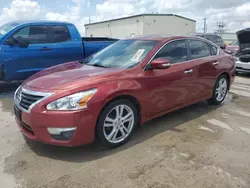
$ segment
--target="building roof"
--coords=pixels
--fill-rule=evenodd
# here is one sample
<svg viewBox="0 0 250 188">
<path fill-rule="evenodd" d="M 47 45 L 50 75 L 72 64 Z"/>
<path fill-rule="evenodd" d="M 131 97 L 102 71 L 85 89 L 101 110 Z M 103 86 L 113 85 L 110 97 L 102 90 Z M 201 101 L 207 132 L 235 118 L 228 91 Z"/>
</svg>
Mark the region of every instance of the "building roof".
<svg viewBox="0 0 250 188">
<path fill-rule="evenodd" d="M 137 14 L 139 15 L 135 15 L 126 17 L 119 18 L 108 20 L 97 22 L 86 24 L 85 25 L 85 26 L 97 24 L 103 23 L 107 22 L 120 20 L 132 18 L 143 16 L 172 16 L 177 17 L 188 20 L 194 22 L 196 22 L 196 20 L 191 19 L 181 16 L 174 14 Z"/>
</svg>

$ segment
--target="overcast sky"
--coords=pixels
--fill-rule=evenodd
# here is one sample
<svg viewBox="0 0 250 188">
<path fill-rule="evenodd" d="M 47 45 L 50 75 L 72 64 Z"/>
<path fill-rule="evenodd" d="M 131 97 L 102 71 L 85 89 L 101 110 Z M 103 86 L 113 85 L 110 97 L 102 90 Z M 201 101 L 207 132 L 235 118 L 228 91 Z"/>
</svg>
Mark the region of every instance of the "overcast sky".
<svg viewBox="0 0 250 188">
<path fill-rule="evenodd" d="M 44 19 L 66 21 L 74 22 L 83 35 L 84 33 L 84 25 L 90 21 L 93 22 L 143 13 L 173 13 L 193 19 L 197 20 L 197 31 L 201 33 L 203 26 L 203 18 L 207 17 L 208 31 L 213 32 L 216 27 L 216 21 L 225 21 L 227 24 L 227 28 L 229 32 L 234 32 L 243 28 L 250 27 L 250 0 L 1 0 L 0 9 L 0 23 L 2 24 L 13 20 L 26 19 Z"/>
</svg>

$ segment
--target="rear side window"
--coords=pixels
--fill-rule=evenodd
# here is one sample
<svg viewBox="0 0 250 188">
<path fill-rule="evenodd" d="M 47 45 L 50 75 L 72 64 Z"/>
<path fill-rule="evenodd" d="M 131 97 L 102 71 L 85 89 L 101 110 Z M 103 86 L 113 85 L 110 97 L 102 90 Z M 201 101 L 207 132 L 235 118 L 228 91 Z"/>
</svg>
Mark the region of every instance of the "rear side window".
<svg viewBox="0 0 250 188">
<path fill-rule="evenodd" d="M 211 54 L 210 48 L 208 44 L 202 41 L 198 40 L 189 40 L 189 45 L 191 58 L 194 59 L 210 56 Z"/>
<path fill-rule="evenodd" d="M 71 37 L 68 29 L 66 26 L 49 26 L 50 30 L 51 28 L 52 35 L 52 39 L 53 43 L 58 43 L 62 42 L 71 41 Z"/>
<path fill-rule="evenodd" d="M 185 40 L 177 40 L 179 41 L 174 41 L 169 43 L 164 47 L 160 50 L 160 52 L 153 58 L 155 59 L 159 58 L 163 58 L 168 60 L 172 62 L 170 63 L 176 63 L 186 61 L 188 60 L 188 56 L 187 51 L 186 44 Z"/>
<path fill-rule="evenodd" d="M 218 48 L 217 47 L 212 45 L 211 47 L 212 53 L 212 55 L 217 55 L 217 52 Z"/>
<path fill-rule="evenodd" d="M 47 28 L 46 26 L 30 26 L 23 28 L 16 32 L 13 36 L 15 38 L 19 38 L 20 40 L 24 40 L 24 41 L 29 43 L 30 44 L 39 44 L 50 43 L 52 42 Z"/>
</svg>

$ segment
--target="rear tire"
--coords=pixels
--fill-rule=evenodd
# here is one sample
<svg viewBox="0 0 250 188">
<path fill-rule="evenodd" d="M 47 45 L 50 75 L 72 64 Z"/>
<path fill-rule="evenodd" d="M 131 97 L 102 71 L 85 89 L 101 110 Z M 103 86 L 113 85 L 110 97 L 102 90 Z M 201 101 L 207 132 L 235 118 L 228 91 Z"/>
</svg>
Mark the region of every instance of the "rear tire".
<svg viewBox="0 0 250 188">
<path fill-rule="evenodd" d="M 221 104 L 224 100 L 227 94 L 229 87 L 229 81 L 226 75 L 221 75 L 217 80 L 214 87 L 213 92 L 212 98 L 211 98 L 207 100 L 209 104 L 213 105 L 217 105 Z"/>
<path fill-rule="evenodd" d="M 121 99 L 112 102 L 106 106 L 100 115 L 96 126 L 96 135 L 97 139 L 101 144 L 102 145 L 109 148 L 114 148 L 119 146 L 127 142 L 135 131 L 138 124 L 139 116 L 138 111 L 135 106 L 132 102 L 126 99 Z"/>
</svg>

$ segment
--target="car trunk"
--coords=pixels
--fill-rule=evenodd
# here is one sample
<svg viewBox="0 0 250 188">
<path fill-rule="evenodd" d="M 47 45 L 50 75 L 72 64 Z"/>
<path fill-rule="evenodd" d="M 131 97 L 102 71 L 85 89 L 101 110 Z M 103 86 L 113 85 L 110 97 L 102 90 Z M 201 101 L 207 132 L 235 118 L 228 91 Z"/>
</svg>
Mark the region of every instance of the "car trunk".
<svg viewBox="0 0 250 188">
<path fill-rule="evenodd" d="M 250 62 L 250 28 L 242 30 L 241 30 L 237 32 L 237 34 L 240 50 L 238 54 L 237 55 L 240 61 L 243 62 Z"/>
</svg>

